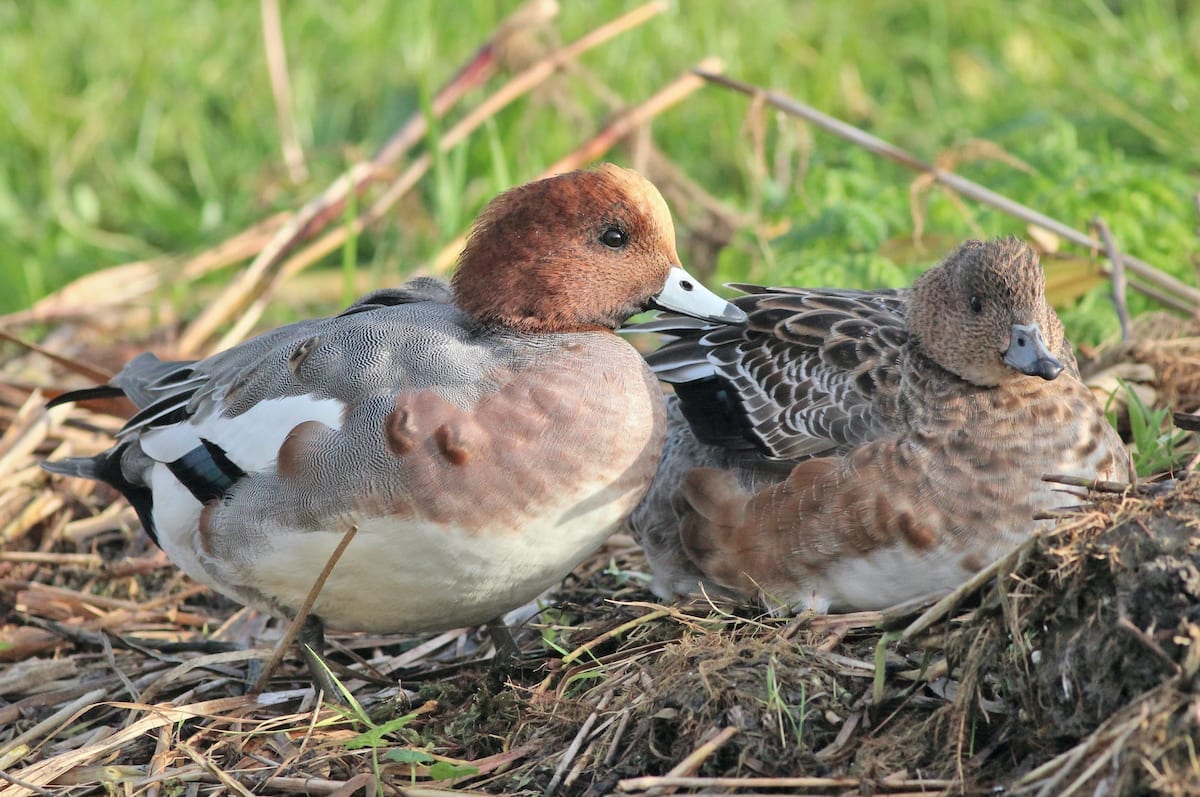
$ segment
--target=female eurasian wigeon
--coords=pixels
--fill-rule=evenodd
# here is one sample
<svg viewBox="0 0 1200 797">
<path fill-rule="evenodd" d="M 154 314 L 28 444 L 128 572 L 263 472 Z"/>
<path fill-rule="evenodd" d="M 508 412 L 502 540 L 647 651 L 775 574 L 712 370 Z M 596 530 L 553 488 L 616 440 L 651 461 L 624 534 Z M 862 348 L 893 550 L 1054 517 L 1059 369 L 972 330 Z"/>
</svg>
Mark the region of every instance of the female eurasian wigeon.
<svg viewBox="0 0 1200 797">
<path fill-rule="evenodd" d="M 665 457 L 650 491 L 630 520 L 655 571 L 655 590 L 663 597 L 696 591 L 698 583 L 750 596 L 757 593 L 770 607 L 823 611 L 879 608 L 955 587 L 1046 523 L 1034 515 L 1079 500 L 1041 479 L 1049 473 L 1124 482 L 1129 476 L 1129 453 L 1082 382 L 1060 321 L 1046 299 L 1038 257 L 1026 244 L 1012 239 L 966 243 L 907 290 L 854 291 L 736 286 L 748 294 L 734 300 L 748 315 L 748 321 L 717 324 L 666 317 L 638 326 L 677 337 L 648 358 L 661 379 L 675 384 Z"/>
<path fill-rule="evenodd" d="M 133 360 L 107 386 L 64 394 L 51 404 L 104 395 L 125 395 L 140 409 L 104 454 L 45 463 L 49 471 L 108 482 L 127 497 L 148 533 L 187 574 L 237 601 L 282 616 L 294 616 L 347 529 L 358 529 L 315 602 L 307 638 L 319 643 L 321 623 L 341 629 L 386 632 L 438 630 L 489 621 L 539 595 L 597 547 L 635 507 L 656 472 L 665 432 L 663 395 L 639 353 L 613 332 L 632 315 L 653 306 L 712 320 L 737 320 L 745 315 L 689 277 L 679 265 L 671 214 L 657 189 L 633 171 L 606 165 L 520 186 L 496 198 L 477 220 L 450 285 L 429 278 L 367 295 L 337 316 L 290 324 L 198 362 L 165 362 L 148 353 Z"/>
</svg>

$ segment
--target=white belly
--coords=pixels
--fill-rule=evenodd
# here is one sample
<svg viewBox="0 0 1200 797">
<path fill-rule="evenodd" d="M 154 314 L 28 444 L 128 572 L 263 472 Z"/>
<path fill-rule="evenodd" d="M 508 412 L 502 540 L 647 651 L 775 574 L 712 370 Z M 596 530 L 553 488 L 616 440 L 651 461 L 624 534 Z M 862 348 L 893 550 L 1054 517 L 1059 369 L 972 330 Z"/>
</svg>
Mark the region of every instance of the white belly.
<svg viewBox="0 0 1200 797">
<path fill-rule="evenodd" d="M 432 631 L 487 622 L 531 600 L 560 580 L 610 535 L 640 496 L 635 490 L 618 493 L 610 487 L 595 500 L 574 504 L 565 510 L 530 519 L 521 528 L 468 534 L 457 528 L 411 519 L 365 518 L 324 585 L 313 610 L 330 628 L 382 633 Z M 200 550 L 195 520 L 170 528 L 159 527 L 166 551 L 190 575 L 237 600 L 265 610 L 294 612 L 300 607 L 343 536 L 344 530 L 305 531 L 268 525 L 254 535 L 265 543 L 239 563 L 215 562 Z"/>
<path fill-rule="evenodd" d="M 809 609 L 819 612 L 880 609 L 922 596 L 950 589 L 967 580 L 973 573 L 962 565 L 962 555 L 939 549 L 931 553 L 914 551 L 906 547 L 895 546 L 880 549 L 830 565 L 826 570 L 787 598 L 792 609 Z"/>
</svg>

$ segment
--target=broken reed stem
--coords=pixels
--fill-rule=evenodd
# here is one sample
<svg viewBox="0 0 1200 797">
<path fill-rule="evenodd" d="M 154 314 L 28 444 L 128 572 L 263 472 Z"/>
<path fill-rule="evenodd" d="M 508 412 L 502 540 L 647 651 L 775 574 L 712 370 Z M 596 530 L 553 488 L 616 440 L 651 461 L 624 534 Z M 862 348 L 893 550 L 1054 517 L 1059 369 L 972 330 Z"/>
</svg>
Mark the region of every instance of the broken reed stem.
<svg viewBox="0 0 1200 797">
<path fill-rule="evenodd" d="M 1032 537 L 1004 556 L 979 571 L 966 582 L 941 599 L 918 617 L 904 629 L 898 641 L 906 642 L 930 627 L 936 622 L 949 614 L 965 597 L 978 589 L 992 578 L 1011 567 L 1025 552 L 1037 537 Z"/>
<path fill-rule="evenodd" d="M 254 692 L 264 692 L 274 670 L 278 667 L 283 657 L 297 637 L 326 581 L 347 547 L 357 534 L 359 526 L 353 525 L 344 534 L 308 593 L 304 602 L 290 622 L 286 631 L 276 647 L 271 659 L 265 666 L 254 686 Z"/>
<path fill-rule="evenodd" d="M 988 189 L 975 182 L 921 160 L 909 152 L 838 119 L 791 98 L 714 72 L 698 70 L 697 74 L 711 83 L 755 97 L 760 97 L 769 104 L 789 114 L 803 119 L 878 156 L 886 158 L 915 171 L 929 175 L 931 179 L 971 199 L 999 210 L 1021 220 L 1044 228 L 1072 242 L 1093 250 L 1101 250 L 1101 245 L 1095 238 L 1066 224 Z M 1129 271 L 1163 292 L 1144 290 L 1140 284 L 1130 281 L 1131 286 L 1156 300 L 1185 313 L 1195 313 L 1200 307 L 1200 290 L 1187 284 L 1143 261 L 1128 255 L 1122 255 L 1121 260 Z"/>
<path fill-rule="evenodd" d="M 556 768 L 548 785 L 543 793 L 544 797 L 552 797 L 565 776 L 568 768 L 575 758 L 599 717 L 600 712 L 604 711 L 612 696 L 612 692 L 608 692 L 601 699 L 575 735 Z"/>
<path fill-rule="evenodd" d="M 212 248 L 185 260 L 179 270 L 179 278 L 189 281 L 249 258 L 262 250 L 279 231 L 285 227 L 291 214 L 286 211 L 281 211 L 235 235 Z"/>
<path fill-rule="evenodd" d="M 1117 494 L 1124 494 L 1135 486 L 1125 482 L 1095 479 L 1064 474 L 1048 474 L 1042 476 L 1042 482 L 1055 483 L 1071 486 L 1085 488 L 1090 491 Z"/>
<path fill-rule="evenodd" d="M 433 167 L 432 153 L 425 152 L 412 161 L 406 170 L 387 187 L 368 209 L 351 222 L 333 229 L 283 264 L 268 285 L 265 267 L 258 270 L 254 277 L 254 285 L 263 288 L 252 301 L 248 292 L 234 311 L 247 307 L 240 313 L 236 325 L 214 346 L 217 351 L 234 345 L 247 335 L 263 312 L 274 290 L 285 281 L 342 245 L 351 234 L 357 235 L 384 216 Z M 436 144 L 441 152 L 449 151 L 504 108 L 545 81 L 565 65 L 585 52 L 645 22 L 666 9 L 665 3 L 655 0 L 595 29 L 574 42 L 549 54 L 511 79 L 442 135 Z M 204 337 L 189 337 L 190 330 L 200 325 L 203 313 L 185 333 L 179 345 L 182 352 L 208 338 L 230 313 L 222 312 L 214 325 L 207 321 L 200 329 Z M 243 273 L 243 278 L 264 258 L 261 254 Z M 452 82 L 438 96 L 458 90 L 456 84 Z M 373 168 L 373 164 L 359 164 L 356 168 L 365 172 Z M 338 180 L 348 185 L 354 182 L 345 175 Z M 326 200 L 323 194 L 319 201 L 323 207 Z M 325 195 L 333 193 L 332 185 Z M 275 240 L 283 238 L 282 231 Z"/>
<path fill-rule="evenodd" d="M 542 179 L 579 168 L 600 158 L 620 140 L 668 109 L 682 101 L 703 86 L 703 81 L 694 73 L 699 69 L 705 69 L 715 73 L 724 67 L 719 59 L 712 58 L 703 60 L 695 69 L 686 72 L 644 101 L 619 114 L 590 139 L 543 171 L 534 179 Z M 428 270 L 435 274 L 444 274 L 452 267 L 466 242 L 467 232 L 464 231 L 441 250 L 431 263 Z"/>
<path fill-rule="evenodd" d="M 646 776 L 626 779 L 618 782 L 617 789 L 623 792 L 647 791 L 652 788 L 694 788 L 725 789 L 775 788 L 780 789 L 828 790 L 859 789 L 869 783 L 872 793 L 886 793 L 896 789 L 948 789 L 959 785 L 957 781 L 933 779 L 906 779 L 902 780 L 874 779 L 867 781 L 852 777 L 744 777 L 717 777 L 669 776 Z"/>
<path fill-rule="evenodd" d="M 623 33 L 643 24 L 666 9 L 666 3 L 661 0 L 656 0 L 637 8 L 620 17 L 592 30 L 574 42 L 547 55 L 511 79 L 506 85 L 483 101 L 480 106 L 469 113 L 445 134 L 441 143 L 444 150 L 450 149 L 516 99 L 532 90 L 587 51 L 596 47 Z"/>
<path fill-rule="evenodd" d="M 666 777 L 683 776 L 691 775 L 710 757 L 733 738 L 738 732 L 738 728 L 733 726 L 727 726 L 700 745 L 668 772 Z M 659 793 L 661 789 L 652 787 L 646 790 L 648 795 Z"/>
<path fill-rule="evenodd" d="M 646 100 L 618 116 L 587 142 L 548 168 L 544 174 L 551 175 L 572 170 L 597 159 L 611 148 L 621 139 L 673 106 L 681 102 L 704 85 L 704 81 L 695 72 L 702 71 L 714 74 L 720 73 L 724 67 L 720 59 L 710 57 L 703 60 L 692 70 L 686 72 Z"/>
</svg>

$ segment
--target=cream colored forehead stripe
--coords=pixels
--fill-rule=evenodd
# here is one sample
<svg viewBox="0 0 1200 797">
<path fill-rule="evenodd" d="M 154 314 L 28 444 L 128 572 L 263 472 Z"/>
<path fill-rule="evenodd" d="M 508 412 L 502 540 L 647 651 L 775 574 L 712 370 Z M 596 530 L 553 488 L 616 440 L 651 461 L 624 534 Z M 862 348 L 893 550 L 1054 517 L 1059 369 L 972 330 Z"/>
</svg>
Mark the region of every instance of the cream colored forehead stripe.
<svg viewBox="0 0 1200 797">
<path fill-rule="evenodd" d="M 624 193 L 637 200 L 649 209 L 656 225 L 667 239 L 672 249 L 676 247 L 675 233 L 672 216 L 664 198 L 652 183 L 636 172 L 606 163 L 601 170 L 612 177 Z"/>
<path fill-rule="evenodd" d="M 672 216 L 666 203 L 657 188 L 647 181 L 642 180 L 645 184 L 647 198 L 656 224 L 663 232 L 673 251 L 676 246 L 675 233 Z"/>
</svg>

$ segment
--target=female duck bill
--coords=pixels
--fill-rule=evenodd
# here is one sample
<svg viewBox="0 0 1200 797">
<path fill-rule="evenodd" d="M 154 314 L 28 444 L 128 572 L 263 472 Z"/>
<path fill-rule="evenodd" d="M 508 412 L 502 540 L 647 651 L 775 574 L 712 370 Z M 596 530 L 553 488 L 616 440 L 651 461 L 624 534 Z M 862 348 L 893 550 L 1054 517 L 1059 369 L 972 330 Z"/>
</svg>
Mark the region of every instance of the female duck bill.
<svg viewBox="0 0 1200 797">
<path fill-rule="evenodd" d="M 1027 325 L 1013 324 L 1009 346 L 1004 355 L 1004 362 L 1022 373 L 1033 376 L 1039 376 L 1047 381 L 1055 379 L 1064 369 L 1062 362 L 1052 354 L 1036 321 Z"/>
</svg>

